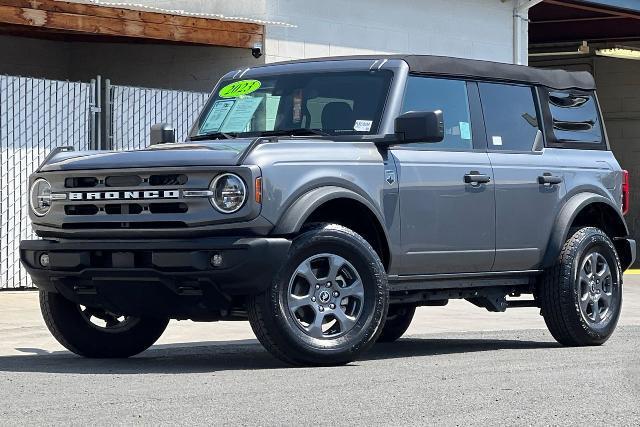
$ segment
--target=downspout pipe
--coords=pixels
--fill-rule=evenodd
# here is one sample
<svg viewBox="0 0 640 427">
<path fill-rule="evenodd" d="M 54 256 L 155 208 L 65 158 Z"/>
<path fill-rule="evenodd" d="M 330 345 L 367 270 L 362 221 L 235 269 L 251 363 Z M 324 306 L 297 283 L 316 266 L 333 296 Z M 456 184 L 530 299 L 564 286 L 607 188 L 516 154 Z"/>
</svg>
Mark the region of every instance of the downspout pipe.
<svg viewBox="0 0 640 427">
<path fill-rule="evenodd" d="M 523 22 L 528 22 L 528 12 L 530 8 L 540 3 L 545 0 L 514 0 L 513 19 L 513 64 L 526 65 L 528 61 L 523 54 L 528 49 L 523 49 L 524 43 L 528 44 L 528 40 L 524 40 L 523 33 Z"/>
</svg>

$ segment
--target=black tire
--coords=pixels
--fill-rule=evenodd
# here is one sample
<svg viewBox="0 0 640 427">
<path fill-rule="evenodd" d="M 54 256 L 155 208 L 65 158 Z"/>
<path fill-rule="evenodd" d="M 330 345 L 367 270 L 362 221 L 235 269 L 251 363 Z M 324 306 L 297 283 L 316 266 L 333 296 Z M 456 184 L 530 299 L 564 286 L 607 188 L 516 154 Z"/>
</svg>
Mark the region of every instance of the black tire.
<svg viewBox="0 0 640 427">
<path fill-rule="evenodd" d="M 324 366 L 344 364 L 354 360 L 374 344 L 386 317 L 389 296 L 385 270 L 377 254 L 368 242 L 352 230 L 333 224 L 320 224 L 303 232 L 293 241 L 287 261 L 282 267 L 267 291 L 252 298 L 249 303 L 249 320 L 255 334 L 264 347 L 276 357 L 287 363 L 294 365 Z M 289 307 L 293 283 L 299 280 L 299 267 L 314 257 L 320 258 L 328 254 L 334 254 L 355 270 L 355 277 L 359 279 L 362 291 L 353 304 L 350 297 L 341 297 L 337 291 L 338 310 L 346 303 L 359 308 L 358 316 L 344 332 L 339 331 L 335 337 L 324 337 L 321 327 L 319 336 L 312 336 L 310 331 L 305 328 L 294 309 Z M 304 307 L 306 311 L 311 310 L 314 318 L 321 315 L 320 322 L 332 313 L 327 307 L 327 312 L 319 313 L 320 297 L 314 303 Z M 317 277 L 330 277 L 330 272 L 323 276 L 319 270 L 310 276 L 317 282 L 324 280 Z M 312 289 L 309 282 L 308 299 L 323 289 Z M 341 269 L 343 276 L 347 276 L 346 264 Z M 337 311 L 334 303 L 333 312 Z"/>
<path fill-rule="evenodd" d="M 614 246 L 610 239 L 602 230 L 592 227 L 584 227 L 570 232 L 555 265 L 544 273 L 538 285 L 538 297 L 545 322 L 553 337 L 560 343 L 566 346 L 582 346 L 601 345 L 611 336 L 618 322 L 622 301 L 622 272 L 619 259 Z M 605 270 L 605 261 L 610 271 L 609 280 L 599 280 Z M 588 271 L 592 271 L 590 279 Z"/>
<path fill-rule="evenodd" d="M 410 325 L 415 313 L 416 306 L 410 305 L 399 304 L 397 305 L 391 305 L 389 308 L 386 320 L 377 341 L 380 342 L 393 342 L 399 339 L 406 331 Z"/>
<path fill-rule="evenodd" d="M 167 327 L 168 319 L 154 318 L 127 318 L 117 327 L 103 327 L 94 325 L 90 320 L 91 316 L 83 313 L 81 307 L 57 293 L 49 292 L 41 290 L 39 294 L 41 311 L 47 327 L 58 342 L 70 351 L 84 357 L 93 358 L 126 358 L 142 352 L 155 343 Z M 96 310 L 95 313 L 106 313 L 102 316 L 107 317 L 106 312 Z"/>
</svg>

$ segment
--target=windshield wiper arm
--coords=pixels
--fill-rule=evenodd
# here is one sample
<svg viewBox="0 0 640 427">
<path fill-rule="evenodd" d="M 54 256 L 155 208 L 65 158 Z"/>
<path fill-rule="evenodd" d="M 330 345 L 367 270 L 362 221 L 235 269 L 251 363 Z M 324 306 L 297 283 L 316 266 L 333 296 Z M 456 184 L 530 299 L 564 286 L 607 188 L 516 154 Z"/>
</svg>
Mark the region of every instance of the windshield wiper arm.
<svg viewBox="0 0 640 427">
<path fill-rule="evenodd" d="M 297 128 L 295 129 L 286 129 L 280 130 L 266 131 L 260 132 L 260 136 L 303 136 L 310 135 L 327 136 L 331 136 L 330 134 L 319 129 L 305 128 Z"/>
<path fill-rule="evenodd" d="M 233 133 L 217 132 L 210 132 L 212 133 L 208 133 L 196 135 L 189 138 L 192 141 L 204 140 L 215 139 L 232 139 L 237 137 L 237 134 Z"/>
</svg>

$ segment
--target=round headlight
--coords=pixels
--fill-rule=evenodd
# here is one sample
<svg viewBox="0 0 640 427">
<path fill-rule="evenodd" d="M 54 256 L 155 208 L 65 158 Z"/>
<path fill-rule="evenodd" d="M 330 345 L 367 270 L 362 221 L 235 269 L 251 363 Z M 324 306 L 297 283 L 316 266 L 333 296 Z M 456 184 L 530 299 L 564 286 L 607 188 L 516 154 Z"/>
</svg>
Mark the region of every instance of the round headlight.
<svg viewBox="0 0 640 427">
<path fill-rule="evenodd" d="M 35 215 L 39 216 L 43 216 L 47 214 L 51 207 L 51 186 L 48 181 L 42 178 L 35 180 L 30 189 L 30 206 Z"/>
<path fill-rule="evenodd" d="M 211 201 L 215 208 L 224 213 L 232 213 L 238 211 L 243 205 L 246 199 L 246 187 L 242 179 L 237 175 L 229 173 L 225 173 L 216 177 L 211 183 L 210 188 L 213 192 L 213 196 L 211 197 Z"/>
</svg>

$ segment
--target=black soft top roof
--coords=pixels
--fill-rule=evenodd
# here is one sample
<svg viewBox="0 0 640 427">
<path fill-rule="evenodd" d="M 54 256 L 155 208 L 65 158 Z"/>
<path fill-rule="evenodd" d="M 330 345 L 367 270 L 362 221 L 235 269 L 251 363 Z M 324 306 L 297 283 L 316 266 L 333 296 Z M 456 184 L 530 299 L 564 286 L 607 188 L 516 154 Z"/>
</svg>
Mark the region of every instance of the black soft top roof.
<svg viewBox="0 0 640 427">
<path fill-rule="evenodd" d="M 487 80 L 491 80 L 526 83 L 545 86 L 556 89 L 576 89 L 591 90 L 595 89 L 595 83 L 591 74 L 587 72 L 569 72 L 564 70 L 546 69 L 487 61 L 438 56 L 422 55 L 370 55 L 358 56 L 340 56 L 299 60 L 287 62 L 288 63 L 323 61 L 362 60 L 381 60 L 377 65 L 382 61 L 386 60 L 399 59 L 405 61 L 409 66 L 410 72 L 423 74 Z"/>
</svg>

